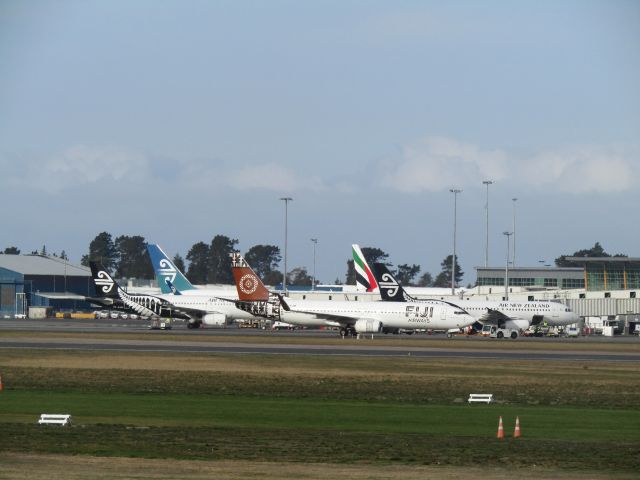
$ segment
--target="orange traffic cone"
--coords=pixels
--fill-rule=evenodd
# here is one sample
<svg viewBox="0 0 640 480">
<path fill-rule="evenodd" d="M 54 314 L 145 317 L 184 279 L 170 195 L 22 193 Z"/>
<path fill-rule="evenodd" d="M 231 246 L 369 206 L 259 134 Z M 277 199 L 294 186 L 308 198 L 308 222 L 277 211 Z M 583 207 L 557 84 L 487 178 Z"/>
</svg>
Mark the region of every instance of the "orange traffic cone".
<svg viewBox="0 0 640 480">
<path fill-rule="evenodd" d="M 517 417 L 516 420 L 515 428 L 514 433 L 514 438 L 519 438 L 521 435 L 521 433 L 519 421 L 519 417 Z"/>
<path fill-rule="evenodd" d="M 504 440 L 504 433 L 502 417 L 500 415 L 499 419 L 499 423 L 497 435 L 497 438 L 502 440 L 503 438 Z"/>
</svg>

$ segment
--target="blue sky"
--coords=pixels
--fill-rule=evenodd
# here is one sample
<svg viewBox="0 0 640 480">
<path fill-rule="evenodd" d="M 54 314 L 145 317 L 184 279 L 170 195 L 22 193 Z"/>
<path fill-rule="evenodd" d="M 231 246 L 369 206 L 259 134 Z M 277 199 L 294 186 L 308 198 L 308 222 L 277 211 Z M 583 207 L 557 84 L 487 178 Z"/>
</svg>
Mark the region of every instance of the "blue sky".
<svg viewBox="0 0 640 480">
<path fill-rule="evenodd" d="M 410 1 L 2 1 L 0 7 L 0 187 L 5 205 L 0 216 L 0 249 L 14 244 L 26 252 L 46 246 L 49 251 L 66 251 L 77 262 L 97 233 L 108 230 L 113 236 L 141 234 L 173 255 L 221 233 L 240 240 L 241 251 L 262 243 L 284 245 L 284 195 L 295 198 L 289 208 L 289 266 L 312 266 L 312 238 L 319 238 L 317 276 L 326 283 L 343 277 L 352 242 L 384 249 L 393 263 L 417 263 L 435 276 L 452 247 L 454 187 L 464 190 L 458 197 L 458 253 L 467 283 L 475 281 L 474 266 L 485 265 L 485 179 L 490 179 L 490 265 L 503 266 L 506 250 L 505 230 L 510 230 L 515 196 L 517 265 L 534 265 L 600 242 L 608 252 L 640 256 L 640 221 L 640 3 L 634 1 L 448 2 Z"/>
</svg>

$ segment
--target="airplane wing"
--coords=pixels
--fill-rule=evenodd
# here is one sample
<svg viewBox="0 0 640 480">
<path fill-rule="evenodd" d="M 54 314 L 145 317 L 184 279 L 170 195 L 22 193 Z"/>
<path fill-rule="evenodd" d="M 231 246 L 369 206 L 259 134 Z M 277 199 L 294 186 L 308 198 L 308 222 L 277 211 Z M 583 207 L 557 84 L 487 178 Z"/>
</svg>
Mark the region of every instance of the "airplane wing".
<svg viewBox="0 0 640 480">
<path fill-rule="evenodd" d="M 280 294 L 276 294 L 280 301 L 282 308 L 286 311 L 291 311 L 315 316 L 316 318 L 325 320 L 330 322 L 334 322 L 343 326 L 353 325 L 359 320 L 367 320 L 367 318 L 350 315 L 345 315 L 337 313 L 322 313 L 301 309 L 291 309 L 284 297 Z"/>
<path fill-rule="evenodd" d="M 517 316 L 511 316 L 507 315 L 499 310 L 488 308 L 487 307 L 487 311 L 479 320 L 482 324 L 499 325 L 497 326 L 504 325 L 505 321 L 514 320 L 519 320 L 524 318 Z"/>
<path fill-rule="evenodd" d="M 70 292 L 38 292 L 38 296 L 39 296 L 53 300 L 70 300 L 85 301 L 89 301 L 93 298 L 82 295 Z"/>
<path fill-rule="evenodd" d="M 504 322 L 510 319 L 508 316 L 498 310 L 487 308 L 486 311 L 480 319 L 481 322 L 485 324 L 496 324 Z"/>
</svg>

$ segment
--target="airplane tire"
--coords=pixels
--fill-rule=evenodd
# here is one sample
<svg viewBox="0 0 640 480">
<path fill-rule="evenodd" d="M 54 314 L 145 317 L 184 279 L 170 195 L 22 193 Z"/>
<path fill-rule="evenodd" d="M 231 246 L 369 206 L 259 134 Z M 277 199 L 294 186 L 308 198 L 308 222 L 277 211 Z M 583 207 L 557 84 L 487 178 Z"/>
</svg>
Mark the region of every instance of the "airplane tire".
<svg viewBox="0 0 640 480">
<path fill-rule="evenodd" d="M 512 340 L 513 339 L 515 340 L 518 336 L 517 332 L 512 332 L 510 336 Z"/>
<path fill-rule="evenodd" d="M 504 336 L 503 332 L 499 331 L 498 333 L 497 331 L 497 337 L 498 339 L 502 339 Z"/>
</svg>

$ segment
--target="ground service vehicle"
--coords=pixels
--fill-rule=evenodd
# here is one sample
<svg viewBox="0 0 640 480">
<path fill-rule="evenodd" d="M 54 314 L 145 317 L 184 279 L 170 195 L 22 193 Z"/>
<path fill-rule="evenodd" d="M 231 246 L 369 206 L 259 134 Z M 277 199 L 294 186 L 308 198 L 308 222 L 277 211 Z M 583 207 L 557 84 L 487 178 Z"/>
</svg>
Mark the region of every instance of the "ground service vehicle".
<svg viewBox="0 0 640 480">
<path fill-rule="evenodd" d="M 512 339 L 516 339 L 519 333 L 517 329 L 505 328 L 499 328 L 494 325 L 490 325 L 490 332 L 489 336 L 492 338 L 496 338 L 500 339 L 508 337 Z M 486 324 L 483 328 L 483 332 L 486 326 Z"/>
</svg>

